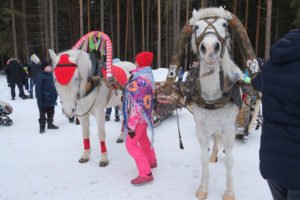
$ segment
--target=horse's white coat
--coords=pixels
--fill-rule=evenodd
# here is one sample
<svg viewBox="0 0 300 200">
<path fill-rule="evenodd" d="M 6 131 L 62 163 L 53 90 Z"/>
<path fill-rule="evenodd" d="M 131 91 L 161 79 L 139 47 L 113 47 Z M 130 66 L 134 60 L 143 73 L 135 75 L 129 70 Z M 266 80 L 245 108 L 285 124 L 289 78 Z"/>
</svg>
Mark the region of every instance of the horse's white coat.
<svg viewBox="0 0 300 200">
<path fill-rule="evenodd" d="M 207 30 L 209 33 L 205 35 L 199 46 L 196 45 L 195 36 L 201 35 L 207 25 L 206 21 L 200 20 L 203 18 L 219 16 L 220 18 L 213 24 L 222 38 L 225 38 L 227 27 L 223 24 L 227 21 L 221 18 L 230 19 L 231 17 L 223 8 L 212 8 L 208 9 L 203 9 L 193 12 L 193 16 L 190 20 L 190 24 L 198 27 L 192 35 L 192 49 L 196 55 L 199 51 L 198 57 L 200 61 L 200 67 L 201 97 L 208 101 L 213 101 L 223 96 L 220 86 L 220 80 L 219 73 L 221 64 L 224 71 L 224 77 L 228 76 L 231 81 L 242 79 L 243 73 L 232 60 L 228 52 L 229 40 L 226 41 L 224 54 L 222 58 L 220 50 L 210 49 L 209 53 L 207 48 L 206 51 L 201 52 L 200 47 L 202 43 L 206 48 L 217 44 L 217 43 L 221 44 L 221 42 L 215 34 L 215 30 Z M 239 109 L 238 106 L 230 102 L 220 109 L 214 110 L 209 110 L 199 107 L 195 104 L 192 105 L 193 109 L 194 119 L 196 123 L 196 131 L 199 142 L 201 146 L 201 157 L 202 169 L 201 182 L 196 196 L 200 199 L 205 199 L 207 194 L 208 188 L 209 173 L 208 171 L 209 157 L 208 153 L 209 145 L 209 141 L 212 135 L 222 138 L 222 141 L 226 152 L 224 162 L 226 169 L 227 180 L 226 181 L 226 188 L 224 198 L 229 196 L 234 198 L 234 190 L 232 176 L 232 166 L 233 164 L 232 149 L 235 137 L 235 121 Z M 215 145 L 212 156 L 217 157 L 217 147 Z M 211 74 L 207 75 L 208 72 L 212 72 Z"/>
<path fill-rule="evenodd" d="M 121 98 L 122 94 L 121 90 L 112 90 L 106 85 L 104 81 L 101 81 L 101 86 L 96 87 L 89 95 L 85 96 L 86 91 L 85 87 L 88 80 L 88 78 L 92 76 L 92 64 L 88 53 L 78 50 L 69 50 L 56 55 L 52 50 L 50 53 L 52 60 L 54 68 L 59 61 L 60 55 L 65 53 L 69 55 L 69 60 L 72 62 L 77 64 L 77 68 L 70 82 L 66 85 L 62 85 L 56 81 L 56 88 L 60 97 L 62 101 L 62 106 L 65 114 L 70 117 L 78 114 L 82 130 L 82 135 L 84 139 L 89 137 L 90 132 L 89 127 L 89 118 L 90 114 L 94 116 L 97 122 L 98 132 L 98 137 L 100 142 L 105 141 L 105 118 L 104 111 L 106 107 L 110 107 L 122 104 L 121 103 Z M 132 63 L 123 61 L 125 62 L 119 62 L 115 65 L 123 67 L 126 72 L 128 79 L 130 75 L 129 71 L 133 70 L 136 66 Z M 90 150 L 85 150 L 80 158 L 89 159 L 90 154 Z M 108 162 L 107 153 L 102 153 L 100 162 Z M 78 94 L 81 96 L 78 100 L 76 97 Z"/>
</svg>

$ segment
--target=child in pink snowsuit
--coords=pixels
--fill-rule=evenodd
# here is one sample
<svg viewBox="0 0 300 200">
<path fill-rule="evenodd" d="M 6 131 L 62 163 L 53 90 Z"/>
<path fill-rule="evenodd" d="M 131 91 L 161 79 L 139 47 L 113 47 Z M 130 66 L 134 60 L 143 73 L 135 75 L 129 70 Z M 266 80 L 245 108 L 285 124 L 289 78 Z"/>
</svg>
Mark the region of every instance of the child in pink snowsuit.
<svg viewBox="0 0 300 200">
<path fill-rule="evenodd" d="M 131 181 L 132 184 L 137 185 L 149 182 L 153 180 L 151 169 L 157 166 L 155 153 L 147 134 L 148 125 L 152 133 L 152 142 L 153 140 L 153 132 L 152 113 L 153 107 L 154 85 L 154 80 L 152 70 L 150 66 L 152 63 L 153 57 L 153 53 L 149 52 L 142 52 L 137 55 L 136 58 L 137 69 L 131 71 L 132 75 L 127 84 L 125 89 L 123 106 L 124 120 L 124 132 L 127 133 L 126 142 L 126 147 L 128 152 L 132 156 L 136 163 L 139 173 L 137 177 Z"/>
</svg>

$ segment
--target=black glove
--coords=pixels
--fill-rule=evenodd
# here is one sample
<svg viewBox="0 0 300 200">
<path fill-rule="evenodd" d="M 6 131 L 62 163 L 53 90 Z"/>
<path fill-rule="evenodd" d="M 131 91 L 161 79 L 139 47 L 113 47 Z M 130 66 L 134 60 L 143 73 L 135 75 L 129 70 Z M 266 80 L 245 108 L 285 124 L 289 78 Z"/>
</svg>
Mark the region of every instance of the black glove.
<svg viewBox="0 0 300 200">
<path fill-rule="evenodd" d="M 132 139 L 135 135 L 135 131 L 133 130 L 128 129 L 128 134 Z"/>
</svg>

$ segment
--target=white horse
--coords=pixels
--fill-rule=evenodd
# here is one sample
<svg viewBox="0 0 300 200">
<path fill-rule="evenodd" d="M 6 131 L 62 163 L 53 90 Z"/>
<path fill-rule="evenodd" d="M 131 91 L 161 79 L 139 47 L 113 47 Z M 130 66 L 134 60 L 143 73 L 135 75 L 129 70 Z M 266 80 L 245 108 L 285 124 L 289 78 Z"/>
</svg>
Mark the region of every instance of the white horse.
<svg viewBox="0 0 300 200">
<path fill-rule="evenodd" d="M 211 8 L 203 10 L 194 11 L 190 23 L 193 27 L 193 33 L 191 43 L 193 52 L 196 54 L 200 62 L 200 71 L 199 76 L 201 91 L 201 98 L 208 103 L 212 103 L 219 99 L 223 96 L 223 92 L 220 86 L 220 70 L 223 69 L 224 77 L 229 79 L 230 81 L 235 82 L 243 79 L 243 73 L 232 60 L 229 54 L 229 48 L 230 44 L 227 27 L 228 23 L 226 19 L 230 19 L 231 15 L 222 8 Z M 217 138 L 221 138 L 226 152 L 224 162 L 226 169 L 226 189 L 223 198 L 225 200 L 231 200 L 235 199 L 232 172 L 233 161 L 232 150 L 235 138 L 235 125 L 236 117 L 239 111 L 239 107 L 229 100 L 222 108 L 216 109 L 208 109 L 198 106 L 194 103 L 192 106 L 194 119 L 196 123 L 196 131 L 199 142 L 201 146 L 201 156 L 202 168 L 201 183 L 196 195 L 200 199 L 206 199 L 207 197 L 209 174 L 208 167 L 209 161 L 216 162 L 218 150 Z M 209 139 L 213 135 L 215 141 L 211 158 L 209 159 Z"/>
<path fill-rule="evenodd" d="M 89 137 L 90 133 L 89 126 L 89 116 L 93 115 L 96 119 L 98 130 L 98 135 L 101 151 L 101 158 L 99 166 L 104 167 L 108 165 L 108 160 L 105 139 L 106 135 L 105 128 L 105 117 L 104 112 L 105 108 L 120 105 L 121 103 L 122 90 L 111 88 L 104 79 L 100 79 L 100 84 L 89 91 L 87 91 L 91 83 L 90 80 L 93 76 L 93 72 L 92 62 L 89 54 L 84 51 L 78 50 L 69 50 L 56 55 L 54 51 L 49 50 L 52 59 L 52 63 L 55 71 L 54 76 L 56 80 L 56 88 L 61 99 L 64 113 L 69 117 L 77 115 L 79 118 L 82 129 L 82 133 L 84 146 L 84 152 L 78 162 L 83 163 L 88 162 L 91 151 Z M 126 74 L 128 79 L 131 73 L 128 73 L 136 67 L 133 63 L 123 61 L 116 64 L 115 65 L 122 67 Z M 69 74 L 70 78 L 69 82 L 65 83 L 59 81 L 55 70 L 60 71 L 61 76 Z M 69 69 L 73 67 L 73 73 L 71 69 Z"/>
</svg>

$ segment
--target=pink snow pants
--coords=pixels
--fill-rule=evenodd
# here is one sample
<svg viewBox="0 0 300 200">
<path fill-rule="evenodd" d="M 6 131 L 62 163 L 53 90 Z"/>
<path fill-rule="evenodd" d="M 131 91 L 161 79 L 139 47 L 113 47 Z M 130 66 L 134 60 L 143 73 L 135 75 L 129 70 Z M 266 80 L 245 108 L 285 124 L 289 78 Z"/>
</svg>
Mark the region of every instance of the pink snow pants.
<svg viewBox="0 0 300 200">
<path fill-rule="evenodd" d="M 135 135 L 132 139 L 129 135 L 127 135 L 126 142 L 126 146 L 128 153 L 132 156 L 136 163 L 139 172 L 139 176 L 142 177 L 147 177 L 148 174 L 151 173 L 150 163 L 154 163 L 156 161 L 156 157 L 155 152 L 153 147 L 151 150 L 151 144 L 149 139 L 147 135 L 147 123 L 143 122 L 144 123 L 138 123 L 136 126 L 135 131 Z"/>
</svg>

